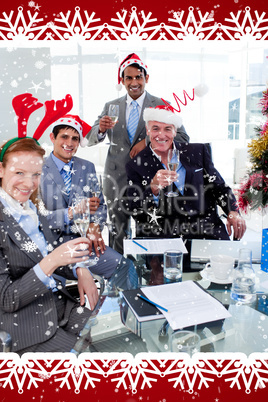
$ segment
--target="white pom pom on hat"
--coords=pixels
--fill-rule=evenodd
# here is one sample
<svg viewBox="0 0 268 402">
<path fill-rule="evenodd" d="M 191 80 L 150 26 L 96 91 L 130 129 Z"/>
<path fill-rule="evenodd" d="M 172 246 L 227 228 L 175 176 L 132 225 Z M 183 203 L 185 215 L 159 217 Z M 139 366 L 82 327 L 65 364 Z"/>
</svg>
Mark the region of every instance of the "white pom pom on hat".
<svg viewBox="0 0 268 402">
<path fill-rule="evenodd" d="M 118 70 L 118 85 L 117 83 L 116 88 L 119 92 L 122 88 L 121 79 L 123 71 L 129 66 L 133 64 L 137 64 L 145 70 L 147 74 L 148 67 L 147 69 L 147 64 L 146 66 L 139 57 L 139 56 L 134 53 L 132 53 L 128 55 L 121 63 Z"/>
<path fill-rule="evenodd" d="M 182 120 L 180 116 L 174 112 L 174 110 L 171 106 L 165 105 L 159 105 L 154 108 L 150 107 L 144 109 L 143 117 L 145 122 L 147 123 L 150 121 L 156 121 L 168 124 L 174 125 L 176 130 L 178 128 L 182 126 Z"/>
<path fill-rule="evenodd" d="M 84 137 L 83 136 L 82 140 L 80 135 L 80 146 L 82 147 L 86 147 L 88 144 L 88 140 Z"/>
<path fill-rule="evenodd" d="M 208 91 L 209 89 L 207 85 L 205 84 L 198 84 L 198 85 L 194 87 L 194 92 L 196 96 L 201 97 L 205 95 Z"/>
<path fill-rule="evenodd" d="M 116 89 L 117 91 L 121 91 L 122 87 L 122 86 L 121 82 L 120 84 L 116 84 Z"/>
<path fill-rule="evenodd" d="M 53 128 L 59 125 L 64 125 L 69 126 L 75 129 L 79 133 L 80 139 L 80 145 L 83 147 L 87 146 L 88 142 L 89 141 L 85 138 L 88 133 L 91 129 L 91 126 L 87 124 L 87 123 L 80 119 L 80 117 L 76 115 L 71 115 L 67 114 L 55 122 Z"/>
</svg>

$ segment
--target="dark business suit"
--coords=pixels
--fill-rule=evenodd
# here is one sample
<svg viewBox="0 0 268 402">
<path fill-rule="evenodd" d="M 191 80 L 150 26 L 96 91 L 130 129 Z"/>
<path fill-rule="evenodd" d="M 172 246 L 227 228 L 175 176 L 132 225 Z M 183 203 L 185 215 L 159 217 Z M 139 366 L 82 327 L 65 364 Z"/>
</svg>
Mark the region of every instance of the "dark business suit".
<svg viewBox="0 0 268 402">
<path fill-rule="evenodd" d="M 62 177 L 57 167 L 50 154 L 44 161 L 40 186 L 41 196 L 47 210 L 46 216 L 53 229 L 59 229 L 67 235 L 71 234 L 71 227 L 64 222 L 64 215 L 66 208 L 70 207 L 75 200 L 76 196 L 92 197 L 92 192 L 96 187 L 97 182 L 95 166 L 92 162 L 73 156 L 73 170 L 70 194 L 68 196 L 65 190 L 65 185 Z M 107 214 L 107 208 L 104 202 L 103 196 L 101 193 L 99 208 L 93 216 L 95 219 L 97 216 L 101 229 L 106 222 Z"/>
<path fill-rule="evenodd" d="M 76 157 L 73 158 L 73 167 L 74 173 L 72 177 L 70 196 L 66 195 L 64 182 L 60 173 L 56 165 L 53 160 L 51 155 L 46 159 L 43 166 L 40 188 L 41 193 L 41 197 L 47 210 L 46 217 L 48 221 L 53 229 L 60 229 L 66 241 L 77 236 L 77 234 L 72 232 L 72 228 L 73 224 L 67 226 L 64 222 L 64 212 L 66 208 L 70 207 L 75 200 L 76 195 L 88 197 L 92 197 L 92 192 L 96 186 L 96 173 L 94 164 L 92 162 Z M 96 265 L 91 267 L 91 271 L 96 274 L 101 275 L 107 278 L 110 278 L 117 266 L 122 256 L 108 246 L 103 254 L 101 254 Z M 107 214 L 107 209 L 102 193 L 100 196 L 100 204 L 98 209 L 94 215 L 92 215 L 92 219 L 96 219 L 99 223 L 101 230 L 106 222 Z"/>
<path fill-rule="evenodd" d="M 42 345 L 37 351 L 49 352 L 62 351 L 70 351 L 74 345 L 78 335 L 90 315 L 90 311 L 85 308 L 82 314 L 75 313 L 75 309 L 79 306 L 63 287 L 60 295 L 47 288 L 37 276 L 32 268 L 43 258 L 42 254 L 15 219 L 7 211 L 0 201 L 0 327 L 12 335 L 12 352 L 29 351 L 36 351 L 36 345 Z M 40 216 L 40 228 L 43 232 L 48 244 L 55 246 L 60 235 L 59 230 L 51 231 L 45 218 Z M 67 266 L 58 268 L 55 273 L 67 279 L 74 279 L 72 269 Z M 72 311 L 71 322 L 77 324 L 77 328 L 73 331 L 69 325 L 68 319 Z"/>
<path fill-rule="evenodd" d="M 159 160 L 148 146 L 126 165 L 126 169 L 129 181 L 128 198 L 128 207 L 137 223 L 137 236 L 144 237 L 176 237 L 181 236 L 188 238 L 229 239 L 225 226 L 219 216 L 217 210 L 217 205 L 221 206 L 226 215 L 231 211 L 237 211 L 236 200 L 234 195 L 214 166 L 206 146 L 202 144 L 188 144 L 175 142 L 176 147 L 180 150 L 180 160 L 186 171 L 184 194 L 171 198 L 164 196 L 167 188 L 160 191 L 159 204 L 156 204 L 151 190 L 150 183 L 157 171 L 164 168 Z M 178 192 L 176 187 L 173 183 L 173 189 Z"/>
<path fill-rule="evenodd" d="M 95 122 L 87 136 L 90 146 L 98 144 L 101 141 L 98 139 L 99 121 L 104 115 L 108 115 L 109 104 L 114 104 L 119 105 L 119 118 L 113 130 L 113 140 L 116 146 L 110 146 L 108 152 L 105 164 L 104 177 L 104 193 L 107 198 L 107 203 L 109 210 L 110 219 L 115 225 L 117 234 L 114 240 L 114 248 L 121 253 L 123 252 L 122 246 L 123 240 L 126 234 L 129 215 L 123 211 L 120 201 L 124 195 L 127 189 L 127 177 L 125 167 L 126 163 L 130 161 L 129 154 L 132 148 L 142 140 L 146 138 L 146 132 L 145 123 L 143 119 L 143 112 L 145 108 L 150 107 L 154 108 L 158 105 L 163 105 L 164 103 L 161 98 L 156 97 L 146 92 L 136 132 L 132 144 L 130 142 L 127 130 L 126 113 L 126 105 L 127 95 L 106 103 L 101 114 Z M 185 142 L 190 140 L 182 125 L 177 131 L 176 140 Z M 111 130 L 108 130 L 108 136 L 111 140 Z"/>
</svg>

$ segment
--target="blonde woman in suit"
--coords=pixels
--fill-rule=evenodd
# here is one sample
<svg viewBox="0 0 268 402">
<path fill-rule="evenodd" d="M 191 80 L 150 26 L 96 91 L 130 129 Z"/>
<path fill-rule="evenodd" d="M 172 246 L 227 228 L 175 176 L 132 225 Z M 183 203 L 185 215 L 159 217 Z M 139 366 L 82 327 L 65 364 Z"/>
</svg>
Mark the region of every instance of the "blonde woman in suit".
<svg viewBox="0 0 268 402">
<path fill-rule="evenodd" d="M 62 244 L 59 230 L 50 230 L 46 218 L 41 215 L 32 201 L 38 188 L 42 169 L 44 151 L 34 139 L 26 137 L 12 139 L 2 146 L 0 156 L 0 178 L 1 182 L 0 195 L 0 318 L 1 328 L 10 333 L 12 340 L 12 351 L 21 354 L 25 352 L 66 352 L 71 351 L 91 313 L 89 309 L 82 306 L 68 293 L 64 286 L 64 278 L 69 279 L 77 278 L 82 305 L 90 283 L 93 279 L 89 271 L 85 268 L 78 268 L 75 273 L 73 266 L 87 258 L 88 254 L 89 240 L 85 238 L 78 238 Z M 92 304 L 98 302 L 97 294 Z"/>
</svg>

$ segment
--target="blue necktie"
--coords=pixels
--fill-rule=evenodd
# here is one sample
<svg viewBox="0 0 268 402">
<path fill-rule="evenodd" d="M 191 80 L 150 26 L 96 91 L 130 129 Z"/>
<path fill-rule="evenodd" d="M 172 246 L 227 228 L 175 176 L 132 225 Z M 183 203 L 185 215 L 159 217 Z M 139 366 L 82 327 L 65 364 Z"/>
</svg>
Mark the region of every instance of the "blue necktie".
<svg viewBox="0 0 268 402">
<path fill-rule="evenodd" d="M 131 109 L 128 121 L 127 129 L 130 141 L 132 143 L 134 138 L 138 123 L 139 119 L 138 104 L 134 99 L 131 103 L 132 107 L 132 109 Z"/>
<path fill-rule="evenodd" d="M 72 174 L 71 172 L 72 168 L 72 163 L 71 165 L 67 164 L 65 164 L 62 171 L 62 175 L 64 182 L 65 186 L 65 190 L 68 196 L 69 196 L 71 188 Z"/>
</svg>

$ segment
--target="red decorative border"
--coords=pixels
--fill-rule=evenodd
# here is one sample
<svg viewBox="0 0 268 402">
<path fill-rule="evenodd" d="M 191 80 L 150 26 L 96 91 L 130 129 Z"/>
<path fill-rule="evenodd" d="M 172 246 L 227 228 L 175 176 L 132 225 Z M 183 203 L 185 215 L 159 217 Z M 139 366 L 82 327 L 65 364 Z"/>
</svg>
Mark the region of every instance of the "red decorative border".
<svg viewBox="0 0 268 402">
<path fill-rule="evenodd" d="M 230 12 L 226 11 L 225 15 L 217 14 L 215 7 L 206 6 L 206 8 L 188 6 L 184 8 L 165 10 L 158 16 L 154 11 L 146 11 L 135 6 L 113 10 L 111 16 L 105 18 L 101 12 L 97 13 L 88 3 L 85 9 L 78 5 L 56 13 L 46 13 L 35 1 L 29 0 L 27 7 L 19 6 L 14 9 L 2 12 L 0 19 L 0 40 L 18 42 L 71 40 L 81 41 L 118 40 L 123 41 L 132 40 L 166 40 L 170 41 L 193 40 L 242 40 L 246 39 L 261 40 L 268 40 L 268 19 L 266 13 L 247 5 L 242 9 Z"/>
<path fill-rule="evenodd" d="M 72 353 L 41 354 L 27 353 L 20 358 L 14 353 L 3 353 L 0 357 L 0 375 L 1 395 L 21 397 L 44 400 L 48 399 L 46 393 L 57 395 L 58 400 L 67 400 L 87 395 L 104 396 L 108 394 L 113 400 L 130 402 L 146 400 L 158 400 L 162 402 L 173 401 L 175 396 L 182 395 L 184 401 L 200 398 L 201 394 L 214 396 L 211 401 L 225 401 L 230 394 L 248 401 L 257 396 L 263 401 L 267 393 L 266 387 L 268 380 L 268 354 L 260 353 L 253 354 L 248 357 L 240 353 L 203 353 L 195 355 L 192 359 L 185 354 L 159 353 L 142 353 L 135 356 L 125 353 L 84 353 L 77 357 Z"/>
</svg>

